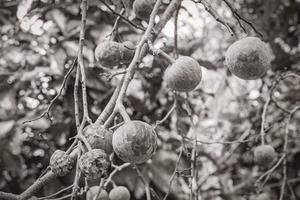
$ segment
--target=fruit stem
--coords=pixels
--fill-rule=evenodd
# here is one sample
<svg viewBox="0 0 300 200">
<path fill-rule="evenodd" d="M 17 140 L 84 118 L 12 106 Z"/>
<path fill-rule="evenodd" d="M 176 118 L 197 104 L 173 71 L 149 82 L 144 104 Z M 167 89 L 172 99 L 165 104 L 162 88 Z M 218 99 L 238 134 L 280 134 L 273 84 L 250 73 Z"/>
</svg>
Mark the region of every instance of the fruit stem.
<svg viewBox="0 0 300 200">
<path fill-rule="evenodd" d="M 98 200 L 100 194 L 103 188 L 104 184 L 104 178 L 101 178 L 99 185 L 99 186 L 96 197 L 94 200 Z"/>
<path fill-rule="evenodd" d="M 125 122 L 131 121 L 130 117 L 127 112 L 123 104 L 119 104 L 116 108 L 116 110 L 120 113 L 123 118 Z"/>
<path fill-rule="evenodd" d="M 156 49 L 153 45 L 153 44 L 150 40 L 146 41 L 148 42 L 149 49 L 152 51 L 153 55 L 159 55 L 166 59 L 170 64 L 173 64 L 175 61 L 175 59 L 170 56 L 162 50 L 160 49 Z"/>
</svg>

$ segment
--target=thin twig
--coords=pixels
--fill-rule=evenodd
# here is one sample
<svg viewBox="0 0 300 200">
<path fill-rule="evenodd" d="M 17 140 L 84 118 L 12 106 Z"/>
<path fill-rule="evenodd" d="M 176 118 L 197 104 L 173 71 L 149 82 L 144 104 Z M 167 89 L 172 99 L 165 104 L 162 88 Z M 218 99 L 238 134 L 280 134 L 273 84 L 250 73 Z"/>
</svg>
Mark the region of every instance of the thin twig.
<svg viewBox="0 0 300 200">
<path fill-rule="evenodd" d="M 98 0 L 101 2 L 115 15 L 119 17 L 127 23 L 132 26 L 136 28 L 137 29 L 139 29 L 145 31 L 145 28 L 142 27 L 132 22 L 128 19 L 122 15 L 113 10 L 104 0 Z"/>
<path fill-rule="evenodd" d="M 161 124 L 165 122 L 175 109 L 176 107 L 176 100 L 175 100 L 173 105 L 166 115 L 160 120 L 156 122 L 155 127 L 156 127 Z"/>
<path fill-rule="evenodd" d="M 134 168 L 141 179 L 145 186 L 146 196 L 147 200 L 151 200 L 150 187 L 148 182 L 144 177 L 142 173 L 135 164 L 134 167 Z"/>
<path fill-rule="evenodd" d="M 125 168 L 131 165 L 130 163 L 125 163 L 120 166 L 114 166 L 115 168 L 110 174 L 108 178 L 106 179 L 104 184 L 104 188 L 106 188 L 110 182 L 111 182 L 113 177 L 117 172 L 121 171 Z"/>
<path fill-rule="evenodd" d="M 69 186 L 65 188 L 64 188 L 57 192 L 48 196 L 38 198 L 38 200 L 42 200 L 51 198 L 56 196 L 72 188 L 73 186 L 73 184 Z"/>
<path fill-rule="evenodd" d="M 178 158 L 176 162 L 174 171 L 169 180 L 169 183 L 168 190 L 163 199 L 164 200 L 166 200 L 169 195 L 169 194 L 171 190 L 172 184 L 175 177 L 178 172 L 178 169 L 181 157 L 182 157 L 184 147 L 183 149 L 183 145 L 182 144 Z"/>
<path fill-rule="evenodd" d="M 146 41 L 148 42 L 149 49 L 153 54 L 154 55 L 159 55 L 163 57 L 171 64 L 175 62 L 175 59 L 170 56 L 162 50 L 160 49 L 155 49 L 151 41 L 151 40 Z"/>
<path fill-rule="evenodd" d="M 208 2 L 205 1 L 207 0 L 200 0 L 196 3 L 201 3 L 204 7 L 207 12 L 214 18 L 215 18 L 215 20 L 227 28 L 227 29 L 231 35 L 232 36 L 234 36 L 234 31 L 230 25 L 228 24 L 230 23 L 225 22 L 219 15 L 212 7 Z"/>
<path fill-rule="evenodd" d="M 46 111 L 43 112 L 39 117 L 32 119 L 24 121 L 23 124 L 28 123 L 34 121 L 35 121 L 44 117 L 47 116 L 48 119 L 52 121 L 49 113 L 56 100 L 60 97 L 62 93 L 65 88 L 69 77 L 73 71 L 77 62 L 77 57 L 76 57 L 73 62 L 70 68 L 67 73 L 64 77 L 62 84 L 59 91 L 56 95 L 50 102 L 49 106 L 47 107 Z"/>
<path fill-rule="evenodd" d="M 179 6 L 176 11 L 175 13 L 174 22 L 174 56 L 176 60 L 178 57 L 178 18 L 180 10 L 180 6 Z"/>
<path fill-rule="evenodd" d="M 239 20 L 241 20 L 248 24 L 256 33 L 262 37 L 263 37 L 263 34 L 256 29 L 254 25 L 247 20 L 238 13 L 236 9 L 232 6 L 228 0 L 223 0 L 226 4 L 231 10 L 234 15 L 234 16 L 237 20 L 239 24 L 244 31 L 245 32 L 246 32 L 245 28 L 242 25 Z"/>
</svg>

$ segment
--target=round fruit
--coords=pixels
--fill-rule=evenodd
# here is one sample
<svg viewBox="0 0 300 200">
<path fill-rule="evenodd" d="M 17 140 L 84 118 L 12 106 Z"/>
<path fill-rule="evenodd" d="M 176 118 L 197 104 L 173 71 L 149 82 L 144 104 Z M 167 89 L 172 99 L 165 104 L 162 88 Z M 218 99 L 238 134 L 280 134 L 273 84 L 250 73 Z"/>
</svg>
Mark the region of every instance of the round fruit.
<svg viewBox="0 0 300 200">
<path fill-rule="evenodd" d="M 99 125 L 89 125 L 83 130 L 83 134 L 86 138 L 89 143 L 93 149 L 100 149 L 104 150 L 107 154 L 111 154 L 113 152 L 112 141 L 112 135 L 113 135 L 112 131 L 110 131 L 106 129 Z"/>
<path fill-rule="evenodd" d="M 155 0 L 135 0 L 133 4 L 133 9 L 136 16 L 136 17 L 147 21 L 149 18 L 153 9 L 155 4 Z"/>
<path fill-rule="evenodd" d="M 270 66 L 271 60 L 271 53 L 269 49 L 265 43 L 256 37 L 247 37 L 233 43 L 226 52 L 225 56 L 226 64 L 231 72 L 238 77 L 245 80 L 254 80 L 259 78 L 263 76 L 266 72 Z"/>
<path fill-rule="evenodd" d="M 177 59 L 173 64 L 166 69 L 164 77 L 164 80 L 171 89 L 176 91 L 183 92 L 187 92 L 191 91 L 196 88 L 199 83 L 200 83 L 202 76 L 201 66 L 200 66 L 196 60 L 190 57 L 186 56 L 182 56 Z"/>
<path fill-rule="evenodd" d="M 122 53 L 122 61 L 125 63 L 127 63 L 131 61 L 134 56 L 135 52 L 135 45 L 130 41 L 126 41 L 120 44 L 120 48 Z"/>
<path fill-rule="evenodd" d="M 90 187 L 86 194 L 86 200 L 110 200 L 109 197 L 109 196 L 106 190 L 102 189 L 97 199 L 95 199 L 97 195 L 99 190 L 99 186 L 94 186 Z"/>
<path fill-rule="evenodd" d="M 263 194 L 258 195 L 256 199 L 257 200 L 271 200 L 270 196 L 268 195 L 270 194 L 265 193 L 261 193 Z"/>
<path fill-rule="evenodd" d="M 261 166 L 268 166 L 272 164 L 275 160 L 277 156 L 277 155 L 274 149 L 271 145 L 262 145 L 257 147 L 256 147 L 254 151 L 254 159 L 257 164 Z"/>
<path fill-rule="evenodd" d="M 120 44 L 116 42 L 112 41 L 104 41 L 97 45 L 96 49 L 95 50 L 95 57 L 96 59 L 99 63 L 100 64 L 105 67 L 112 67 L 117 65 L 121 62 L 122 54 L 122 53 L 120 49 Z"/>
<path fill-rule="evenodd" d="M 128 189 L 125 187 L 123 186 L 119 186 L 114 188 L 110 191 L 109 195 L 109 199 L 112 200 L 130 200 L 130 193 Z"/>
<path fill-rule="evenodd" d="M 61 150 L 56 150 L 52 155 L 50 159 L 50 165 L 49 163 L 50 168 L 54 174 L 58 175 L 59 176 L 63 176 L 70 172 L 73 166 L 73 159 L 65 152 Z"/>
<path fill-rule="evenodd" d="M 85 153 L 80 157 L 79 163 L 79 167 L 82 172 L 85 176 L 86 178 L 91 179 L 96 179 L 107 176 L 108 171 L 110 166 L 109 160 L 107 155 L 103 150 L 99 149 L 92 149 L 92 150 Z"/>
<path fill-rule="evenodd" d="M 123 161 L 133 163 L 142 163 L 146 161 L 151 158 L 151 156 L 155 153 L 157 146 L 157 136 L 153 128 L 148 124 L 144 122 L 140 121 L 130 121 L 126 122 L 115 131 L 112 142 L 114 151 Z"/>
</svg>

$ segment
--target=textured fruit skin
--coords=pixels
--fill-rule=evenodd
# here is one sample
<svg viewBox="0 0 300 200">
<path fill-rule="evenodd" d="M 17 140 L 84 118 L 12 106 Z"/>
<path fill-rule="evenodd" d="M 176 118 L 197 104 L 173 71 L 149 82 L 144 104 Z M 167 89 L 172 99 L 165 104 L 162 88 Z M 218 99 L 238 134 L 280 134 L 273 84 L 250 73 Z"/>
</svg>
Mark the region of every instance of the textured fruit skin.
<svg viewBox="0 0 300 200">
<path fill-rule="evenodd" d="M 200 66 L 196 60 L 190 57 L 186 56 L 182 56 L 177 59 L 173 64 L 166 69 L 164 77 L 164 80 L 171 89 L 180 92 L 187 92 L 191 91 L 196 88 L 199 83 L 200 83 L 202 76 L 201 66 Z"/>
<path fill-rule="evenodd" d="M 133 4 L 133 9 L 135 14 L 137 18 L 144 20 L 148 20 L 153 9 L 155 4 L 155 0 L 135 0 Z"/>
<path fill-rule="evenodd" d="M 110 191 L 109 195 L 109 199 L 112 200 L 130 200 L 130 193 L 128 189 L 125 187 L 123 186 L 119 186 L 114 188 Z"/>
<path fill-rule="evenodd" d="M 122 61 L 125 63 L 131 62 L 132 58 L 133 59 L 135 52 L 135 45 L 130 41 L 126 41 L 122 43 L 121 42 L 120 46 L 122 54 Z"/>
<path fill-rule="evenodd" d="M 110 167 L 110 165 L 109 160 L 107 155 L 103 150 L 99 149 L 92 149 L 92 150 L 85 153 L 80 157 L 79 163 L 79 167 L 81 171 L 85 176 L 88 179 L 96 179 L 107 176 L 108 171 Z"/>
<path fill-rule="evenodd" d="M 97 195 L 99 188 L 99 186 L 93 186 L 91 187 L 90 187 L 86 194 L 86 200 L 95 200 L 96 195 Z M 96 200 L 110 200 L 109 197 L 109 196 L 106 190 L 102 189 L 97 199 Z"/>
<path fill-rule="evenodd" d="M 89 125 L 83 130 L 83 134 L 86 138 L 89 143 L 93 149 L 101 149 L 105 151 L 105 153 L 110 154 L 113 152 L 112 142 L 112 138 L 113 132 L 106 129 L 101 126 L 97 125 Z"/>
<path fill-rule="evenodd" d="M 230 46 L 226 52 L 225 55 L 226 64 L 231 72 L 238 77 L 245 80 L 253 80 L 261 78 L 266 72 L 270 66 L 271 60 L 271 53 L 267 45 L 257 37 L 247 37 L 237 41 Z"/>
<path fill-rule="evenodd" d="M 58 175 L 59 176 L 63 176 L 65 175 L 71 171 L 73 166 L 73 159 L 65 152 L 61 150 L 56 150 L 52 155 L 50 159 L 50 165 L 49 163 L 50 168 L 54 174 Z"/>
<path fill-rule="evenodd" d="M 258 195 L 256 199 L 257 200 L 271 200 L 270 196 L 268 195 L 270 194 L 265 193 L 261 193 L 263 194 Z"/>
<path fill-rule="evenodd" d="M 105 67 L 112 67 L 118 65 L 121 61 L 122 57 L 122 53 L 120 49 L 120 44 L 116 42 L 112 41 L 104 41 L 100 43 L 99 43 L 96 48 L 95 51 L 95 57 L 96 59 L 99 63 L 100 64 Z"/>
<path fill-rule="evenodd" d="M 144 122 L 140 121 L 130 121 L 126 122 L 115 131 L 114 133 L 112 142 L 114 151 L 123 161 L 133 163 L 138 163 L 136 164 L 142 163 L 150 159 L 155 152 L 157 147 L 157 136 L 153 128 L 148 124 Z"/>
<path fill-rule="evenodd" d="M 262 145 L 257 147 L 256 147 L 254 151 L 254 159 L 257 164 L 261 166 L 268 166 L 272 164 L 275 160 L 277 156 L 277 154 L 274 149 L 271 145 Z"/>
</svg>

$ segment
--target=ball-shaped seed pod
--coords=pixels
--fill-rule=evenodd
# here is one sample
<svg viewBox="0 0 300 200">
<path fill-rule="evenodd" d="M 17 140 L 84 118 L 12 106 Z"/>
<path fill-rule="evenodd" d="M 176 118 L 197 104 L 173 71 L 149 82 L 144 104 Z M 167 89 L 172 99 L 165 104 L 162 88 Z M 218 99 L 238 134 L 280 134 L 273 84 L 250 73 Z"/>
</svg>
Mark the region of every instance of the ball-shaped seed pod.
<svg viewBox="0 0 300 200">
<path fill-rule="evenodd" d="M 65 152 L 61 150 L 56 150 L 52 155 L 50 159 L 50 163 L 49 164 L 51 171 L 55 174 L 59 176 L 63 176 L 70 172 L 72 170 L 73 164 L 73 159 Z"/>
<path fill-rule="evenodd" d="M 254 151 L 254 159 L 257 164 L 261 166 L 268 166 L 272 164 L 275 160 L 277 156 L 277 154 L 274 149 L 271 145 L 261 145 L 257 147 L 256 147 Z"/>
<path fill-rule="evenodd" d="M 96 59 L 99 63 L 100 64 L 105 67 L 112 67 L 118 65 L 121 61 L 122 57 L 122 53 L 120 49 L 120 43 L 112 41 L 104 41 L 100 43 L 99 43 L 96 48 L 95 51 L 95 57 Z"/>
<path fill-rule="evenodd" d="M 199 83 L 200 83 L 202 76 L 201 66 L 199 64 L 196 60 L 190 57 L 186 56 L 182 56 L 177 59 L 173 64 L 166 69 L 164 77 L 164 80 L 171 89 L 180 92 L 187 92 L 191 91 L 196 88 Z"/>
<path fill-rule="evenodd" d="M 107 176 L 107 175 L 110 165 L 108 156 L 103 150 L 99 149 L 92 149 L 92 150 L 85 153 L 80 157 L 79 162 L 79 167 L 81 171 L 85 176 L 88 179 L 96 179 Z"/>
<path fill-rule="evenodd" d="M 110 200 L 109 197 L 109 196 L 106 190 L 104 189 L 102 189 L 97 199 L 95 199 L 98 193 L 99 187 L 100 186 L 93 186 L 91 187 L 90 187 L 86 194 L 86 200 Z"/>
<path fill-rule="evenodd" d="M 112 142 L 114 151 L 117 155 L 121 159 L 126 162 L 135 163 L 137 164 L 142 163 L 150 159 L 155 152 L 157 147 L 157 137 L 156 133 L 153 128 L 153 127 L 146 123 L 141 121 L 130 121 L 126 122 L 121 126 L 114 132 Z"/>
<path fill-rule="evenodd" d="M 247 37 L 233 43 L 228 49 L 225 54 L 225 58 L 226 64 L 230 71 L 236 76 L 242 79 L 247 80 L 253 80 L 261 78 L 266 72 L 270 66 L 271 60 L 271 53 L 267 45 L 257 37 Z"/>
<path fill-rule="evenodd" d="M 268 195 L 270 194 L 264 193 L 260 194 L 256 197 L 256 200 L 271 200 L 270 196 Z"/>
<path fill-rule="evenodd" d="M 153 9 L 155 4 L 155 0 L 135 0 L 133 4 L 133 10 L 137 18 L 147 21 L 149 18 Z"/>
<path fill-rule="evenodd" d="M 126 41 L 120 44 L 120 48 L 122 53 L 122 62 L 126 63 L 131 62 L 132 58 L 133 59 L 135 52 L 135 48 L 136 48 L 134 44 L 130 41 Z"/>
<path fill-rule="evenodd" d="M 105 153 L 110 154 L 113 152 L 112 142 L 112 138 L 113 132 L 99 125 L 88 125 L 83 131 L 83 135 L 84 135 L 91 146 L 91 148 L 96 149 L 101 149 L 105 151 Z"/>
<path fill-rule="evenodd" d="M 125 187 L 123 186 L 119 186 L 114 188 L 110 191 L 109 195 L 109 199 L 112 200 L 130 200 L 130 193 L 128 189 Z"/>
</svg>

